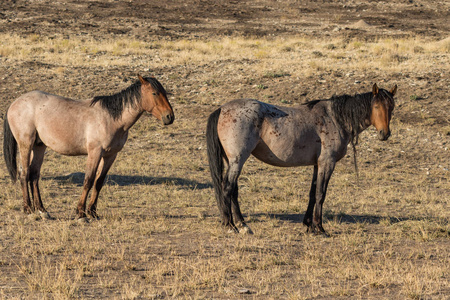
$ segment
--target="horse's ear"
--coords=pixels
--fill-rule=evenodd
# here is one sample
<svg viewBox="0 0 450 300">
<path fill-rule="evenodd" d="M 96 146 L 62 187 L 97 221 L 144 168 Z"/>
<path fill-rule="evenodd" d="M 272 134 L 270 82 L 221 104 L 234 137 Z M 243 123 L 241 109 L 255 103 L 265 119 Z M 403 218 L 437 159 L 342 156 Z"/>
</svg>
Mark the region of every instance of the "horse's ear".
<svg viewBox="0 0 450 300">
<path fill-rule="evenodd" d="M 373 91 L 372 89 L 373 95 L 377 95 L 379 91 L 378 88 L 377 84 L 375 83 L 373 86 Z"/>
<path fill-rule="evenodd" d="M 397 85 L 395 85 L 390 91 L 390 92 L 394 97 L 397 91 Z"/>
<path fill-rule="evenodd" d="M 148 83 L 147 80 L 140 75 L 138 73 L 138 77 L 142 85 L 144 85 Z"/>
</svg>

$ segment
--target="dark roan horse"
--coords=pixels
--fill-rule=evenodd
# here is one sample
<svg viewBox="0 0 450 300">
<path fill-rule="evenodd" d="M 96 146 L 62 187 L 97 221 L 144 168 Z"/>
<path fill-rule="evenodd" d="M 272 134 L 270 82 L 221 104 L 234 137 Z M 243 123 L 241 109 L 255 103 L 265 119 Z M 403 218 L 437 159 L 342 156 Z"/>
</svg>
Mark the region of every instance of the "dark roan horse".
<svg viewBox="0 0 450 300">
<path fill-rule="evenodd" d="M 148 112 L 167 125 L 174 122 L 174 114 L 171 106 L 167 99 L 166 91 L 159 81 L 152 77 L 144 78 L 139 75 L 139 80 L 121 92 L 110 96 L 98 96 L 86 101 L 79 101 L 39 91 L 35 91 L 24 94 L 12 103 L 7 112 L 4 122 L 4 157 L 10 175 L 14 182 L 17 178 L 17 165 L 16 156 L 19 151 L 21 164 L 19 175 L 23 196 L 23 208 L 25 213 L 39 212 L 42 218 L 51 218 L 42 203 L 39 188 L 40 171 L 47 146 L 60 154 L 73 156 L 78 155 L 87 155 L 87 163 L 82 193 L 77 208 L 77 218 L 86 218 L 86 201 L 90 190 L 94 186 L 87 211 L 93 218 L 98 218 L 97 209 L 97 201 L 107 173 L 119 152 L 123 147 L 128 137 L 128 131 L 144 112 Z M 34 202 L 30 201 L 29 190 Z"/>
<path fill-rule="evenodd" d="M 309 198 L 309 203 L 303 221 L 309 232 L 326 234 L 322 224 L 322 209 L 329 181 L 337 162 L 345 156 L 348 144 L 352 143 L 354 151 L 360 133 L 371 125 L 375 126 L 379 140 L 386 141 L 390 135 L 389 125 L 394 107 L 394 96 L 397 90 L 395 85 L 390 91 L 379 89 L 375 83 L 371 92 L 354 95 L 335 96 L 330 99 L 312 101 L 295 108 L 277 106 L 249 99 L 234 100 L 225 104 L 211 114 L 208 120 L 206 136 L 207 140 L 207 154 L 217 202 L 222 218 L 222 223 L 232 231 L 239 232 L 238 226 L 244 232 L 253 233 L 246 224 L 240 210 L 238 200 L 238 179 L 244 164 L 251 154 L 261 161 L 274 166 L 287 167 L 313 165 L 314 169 Z M 227 168 L 224 174 L 225 164 Z"/>
</svg>

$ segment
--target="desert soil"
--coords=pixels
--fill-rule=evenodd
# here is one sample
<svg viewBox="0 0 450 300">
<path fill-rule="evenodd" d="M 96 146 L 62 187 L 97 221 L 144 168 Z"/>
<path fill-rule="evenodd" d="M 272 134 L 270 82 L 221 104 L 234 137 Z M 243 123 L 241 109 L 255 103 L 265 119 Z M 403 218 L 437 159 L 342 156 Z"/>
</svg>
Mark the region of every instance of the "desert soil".
<svg viewBox="0 0 450 300">
<path fill-rule="evenodd" d="M 427 212 L 418 203 L 398 208 L 395 203 L 412 189 L 436 195 L 440 229 L 429 239 L 406 238 L 390 243 L 392 252 L 409 265 L 437 265 L 449 262 L 450 244 L 448 201 L 450 197 L 449 184 L 450 108 L 449 95 L 450 77 L 448 64 L 418 73 L 408 72 L 385 75 L 376 70 L 362 74 L 349 69 L 341 74 L 323 71 L 316 75 L 297 78 L 288 76 L 258 78 L 259 82 L 269 88 L 255 90 L 254 83 L 245 82 L 250 74 L 220 80 L 219 84 L 204 84 L 205 74 L 221 74 L 228 63 L 239 69 L 239 62 L 220 61 L 216 64 L 165 66 L 152 63 L 151 68 L 142 70 L 139 64 L 122 67 L 67 67 L 64 72 L 49 72 L 62 65 L 44 63 L 33 59 L 19 61 L 0 56 L 0 116 L 2 123 L 7 108 L 20 94 L 37 89 L 78 99 L 86 99 L 101 94 L 112 94 L 129 85 L 139 73 L 156 76 L 167 89 L 177 119 L 171 128 L 164 128 L 151 118 L 140 120 L 137 127 L 151 132 L 142 136 L 134 133 L 110 173 L 107 189 L 99 205 L 105 213 L 105 219 L 85 225 L 71 222 L 82 179 L 84 159 L 76 160 L 76 167 L 50 168 L 65 159 L 49 151 L 50 163 L 44 166 L 42 183 L 48 191 L 44 202 L 57 220 L 65 229 L 61 234 L 80 234 L 80 237 L 53 238 L 55 243 L 68 243 L 46 253 L 35 251 L 32 258 L 18 247 L 37 249 L 39 242 L 29 235 L 38 234 L 42 228 L 56 232 L 56 226 L 41 220 L 31 221 L 21 214 L 19 185 L 10 183 L 4 163 L 0 164 L 0 187 L 16 192 L 1 195 L 2 210 L 0 250 L 0 296 L 6 299 L 51 298 L 203 298 L 308 298 L 312 299 L 381 298 L 443 299 L 450 294 L 449 271 L 441 273 L 439 288 L 408 293 L 398 284 L 383 283 L 379 286 L 359 286 L 361 279 L 350 277 L 340 292 L 331 288 L 334 277 L 323 268 L 319 284 L 297 278 L 295 273 L 302 263 L 296 260 L 309 246 L 325 253 L 351 235 L 384 238 L 385 226 L 415 220 L 422 221 L 434 218 L 432 205 Z M 250 225 L 259 232 L 253 237 L 230 237 L 220 226 L 206 161 L 204 132 L 207 116 L 221 104 L 234 98 L 249 97 L 281 104 L 275 99 L 282 99 L 290 106 L 311 100 L 330 97 L 334 94 L 366 92 L 374 82 L 385 88 L 398 84 L 397 104 L 392 127 L 393 137 L 384 144 L 374 139 L 373 132 L 361 137 L 358 156 L 362 175 L 358 182 L 352 169 L 351 150 L 335 176 L 347 176 L 348 184 L 338 181 L 329 188 L 346 187 L 334 195 L 346 193 L 350 197 L 364 192 L 364 185 L 394 187 L 397 194 L 367 211 L 357 204 L 350 210 L 333 205 L 333 192 L 325 204 L 328 214 L 324 223 L 332 237 L 326 238 L 307 235 L 300 219 L 305 208 L 311 170 L 278 170 L 251 160 L 243 183 L 247 188 L 240 191 L 243 203 L 255 193 L 277 193 L 268 180 L 260 190 L 252 175 L 267 172 L 261 178 L 276 176 L 274 181 L 305 179 L 291 195 L 298 209 L 260 212 L 258 200 L 243 206 Z M 450 4 L 446 1 L 411 0 L 377 1 L 214 1 L 210 0 L 164 1 L 40 1 L 0 1 L 0 32 L 24 37 L 32 35 L 59 38 L 87 37 L 100 41 L 131 38 L 146 42 L 186 40 L 218 40 L 223 37 L 274 38 L 300 36 L 315 38 L 339 37 L 350 40 L 373 41 L 381 37 L 396 39 L 415 37 L 436 41 L 447 39 L 450 31 Z M 217 284 L 207 280 L 190 287 L 177 281 L 180 269 L 186 268 L 189 274 L 196 274 L 195 265 L 208 273 L 208 261 L 217 263 L 224 254 L 237 261 L 249 255 L 255 262 L 240 269 L 239 264 L 230 264 Z M 58 293 L 42 287 L 32 280 L 32 272 L 45 274 L 45 269 L 35 264 L 35 259 L 48 267 L 49 272 L 61 271 L 67 281 L 76 281 L 76 289 Z M 82 264 L 67 263 L 67 256 L 79 257 L 84 249 L 75 249 L 74 240 L 92 238 L 88 230 L 103 232 L 95 237 L 97 243 L 104 238 L 109 244 L 92 251 L 84 270 Z M 151 192 L 130 210 L 127 195 L 149 187 Z M 189 199 L 181 205 L 156 203 L 184 193 Z M 116 258 L 108 260 L 109 268 L 94 267 L 93 261 L 114 252 Z M 263 285 L 270 268 L 281 270 L 279 280 Z M 151 269 L 165 260 L 170 263 L 153 279 Z M 380 174 L 376 182 L 368 180 L 372 167 Z M 132 164 L 149 164 L 144 175 Z M 262 256 L 271 256 L 273 261 L 261 268 Z M 195 195 L 208 199 L 207 206 L 200 205 Z M 242 273 L 261 278 L 260 286 Z M 164 227 L 148 229 L 142 227 L 152 222 Z M 69 266 L 62 271 L 56 267 L 62 260 Z M 310 266 L 326 264 L 324 257 Z M 66 194 L 71 200 L 56 204 Z M 151 189 L 160 194 L 152 201 Z M 283 240 L 287 231 L 296 235 Z M 141 154 L 139 162 L 132 156 L 137 152 Z M 175 266 L 187 260 L 191 265 Z M 385 247 L 381 241 L 378 246 L 381 252 Z M 62 279 L 52 272 L 54 281 Z M 422 254 L 410 254 L 420 248 Z M 16 237 L 20 230 L 24 231 L 22 237 Z M 123 229 L 121 221 L 130 226 Z M 269 230 L 279 230 L 277 236 Z"/>
</svg>

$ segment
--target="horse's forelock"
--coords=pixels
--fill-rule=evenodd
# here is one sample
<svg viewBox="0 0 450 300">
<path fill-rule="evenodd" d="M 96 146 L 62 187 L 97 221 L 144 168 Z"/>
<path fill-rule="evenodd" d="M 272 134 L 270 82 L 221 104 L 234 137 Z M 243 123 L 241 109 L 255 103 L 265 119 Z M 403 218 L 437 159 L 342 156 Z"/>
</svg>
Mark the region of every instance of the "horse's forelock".
<svg viewBox="0 0 450 300">
<path fill-rule="evenodd" d="M 165 98 L 167 95 L 166 91 L 162 85 L 156 78 L 152 77 L 148 77 L 146 78 L 145 78 L 152 86 L 156 91 L 163 94 Z"/>
<path fill-rule="evenodd" d="M 380 98 L 381 96 L 382 101 L 386 102 L 391 108 L 393 108 L 395 107 L 395 103 L 394 98 L 392 94 L 386 90 L 382 89 L 380 89 L 379 94 Z"/>
</svg>

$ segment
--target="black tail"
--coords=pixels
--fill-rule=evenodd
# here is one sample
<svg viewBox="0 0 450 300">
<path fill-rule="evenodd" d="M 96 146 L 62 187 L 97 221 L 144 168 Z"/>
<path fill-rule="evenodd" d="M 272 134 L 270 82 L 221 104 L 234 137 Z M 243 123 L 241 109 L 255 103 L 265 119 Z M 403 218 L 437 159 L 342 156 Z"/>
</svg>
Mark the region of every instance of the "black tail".
<svg viewBox="0 0 450 300">
<path fill-rule="evenodd" d="M 222 214 L 224 213 L 225 205 L 224 201 L 223 186 L 223 178 L 224 162 L 223 160 L 225 156 L 224 151 L 218 136 L 217 126 L 219 117 L 222 110 L 219 108 L 210 115 L 208 119 L 206 132 L 207 148 L 207 152 L 210 170 L 211 175 L 215 192 L 217 203 Z"/>
<path fill-rule="evenodd" d="M 5 162 L 9 173 L 13 181 L 16 181 L 17 177 L 17 163 L 16 159 L 17 151 L 17 143 L 12 133 L 7 119 L 7 115 L 5 113 L 3 132 L 3 150 Z"/>
</svg>

